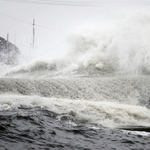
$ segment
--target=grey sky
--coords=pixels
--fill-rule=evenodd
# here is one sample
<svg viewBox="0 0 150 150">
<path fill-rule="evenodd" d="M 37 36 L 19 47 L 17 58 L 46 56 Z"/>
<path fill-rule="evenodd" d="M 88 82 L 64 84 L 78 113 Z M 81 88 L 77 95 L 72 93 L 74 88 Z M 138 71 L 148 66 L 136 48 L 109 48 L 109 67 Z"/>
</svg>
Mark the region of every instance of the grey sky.
<svg viewBox="0 0 150 150">
<path fill-rule="evenodd" d="M 0 30 L 1 28 L 0 36 L 6 38 L 7 33 L 9 33 L 10 41 L 14 43 L 24 52 L 30 52 L 30 46 L 32 43 L 32 20 L 35 19 L 36 28 L 36 37 L 35 42 L 38 49 L 37 55 L 41 55 L 44 51 L 46 53 L 50 51 L 48 54 L 55 55 L 57 50 L 60 55 L 63 53 L 65 46 L 65 42 L 66 36 L 70 31 L 74 30 L 80 26 L 93 25 L 104 23 L 115 20 L 117 15 L 124 14 L 130 14 L 138 12 L 149 12 L 150 2 L 146 1 L 138 0 L 125 0 L 127 1 L 113 0 L 101 1 L 97 0 L 91 1 L 93 0 L 77 0 L 79 1 L 71 0 L 67 0 L 67 5 L 70 2 L 78 2 L 82 4 L 89 2 L 88 3 L 89 6 L 69 6 L 49 5 L 47 0 L 43 1 L 45 4 L 21 3 L 21 1 L 26 2 L 33 2 L 33 0 L 29 1 L 25 0 L 19 0 L 19 2 L 12 2 L 12 0 L 0 0 Z M 34 0 L 34 2 L 41 2 L 38 0 Z M 60 0 L 61 3 L 64 0 Z"/>
</svg>

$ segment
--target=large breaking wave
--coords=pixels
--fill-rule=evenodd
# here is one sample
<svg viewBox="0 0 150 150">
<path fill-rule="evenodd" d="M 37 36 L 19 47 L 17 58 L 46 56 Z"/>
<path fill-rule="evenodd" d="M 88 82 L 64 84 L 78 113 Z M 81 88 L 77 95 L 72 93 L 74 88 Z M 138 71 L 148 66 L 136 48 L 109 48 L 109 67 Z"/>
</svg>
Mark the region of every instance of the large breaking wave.
<svg viewBox="0 0 150 150">
<path fill-rule="evenodd" d="M 64 57 L 60 59 L 57 59 L 50 61 L 39 60 L 24 66 L 18 68 L 13 70 L 10 74 L 16 74 L 20 73 L 22 74 L 26 73 L 26 75 L 30 72 L 30 76 L 37 73 L 37 76 L 48 77 L 59 75 L 98 75 L 111 73 L 128 74 L 149 74 L 150 72 L 150 27 L 150 16 L 145 14 L 140 14 L 140 13 L 126 19 L 122 19 L 114 23 L 108 27 L 83 27 L 77 30 L 76 32 L 72 33 L 68 36 L 69 50 L 68 54 Z"/>
</svg>

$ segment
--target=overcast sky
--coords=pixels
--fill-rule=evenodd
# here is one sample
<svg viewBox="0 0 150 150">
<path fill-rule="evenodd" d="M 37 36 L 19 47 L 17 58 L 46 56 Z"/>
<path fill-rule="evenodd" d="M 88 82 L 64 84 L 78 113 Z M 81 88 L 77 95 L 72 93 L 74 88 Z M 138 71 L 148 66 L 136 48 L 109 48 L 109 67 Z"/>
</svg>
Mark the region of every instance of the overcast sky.
<svg viewBox="0 0 150 150">
<path fill-rule="evenodd" d="M 137 12 L 145 12 L 149 13 L 150 8 L 150 4 L 148 1 L 136 0 L 109 0 L 105 1 L 95 0 L 96 1 L 90 0 L 68 0 L 65 4 L 63 0 L 58 1 L 58 3 L 52 3 L 55 1 L 49 0 L 44 0 L 42 4 L 40 0 L 17 0 L 0 0 L 0 36 L 6 38 L 9 32 L 9 39 L 12 43 L 16 44 L 23 53 L 28 53 L 31 51 L 30 47 L 32 43 L 32 22 L 35 18 L 35 47 L 39 50 L 35 54 L 39 56 L 41 55 L 45 56 L 45 54 L 50 57 L 59 54 L 60 56 L 64 52 L 66 41 L 66 35 L 70 32 L 74 31 L 77 28 L 81 26 L 85 26 L 101 24 L 105 24 L 118 18 L 115 16 L 127 14 L 130 15 Z"/>
</svg>

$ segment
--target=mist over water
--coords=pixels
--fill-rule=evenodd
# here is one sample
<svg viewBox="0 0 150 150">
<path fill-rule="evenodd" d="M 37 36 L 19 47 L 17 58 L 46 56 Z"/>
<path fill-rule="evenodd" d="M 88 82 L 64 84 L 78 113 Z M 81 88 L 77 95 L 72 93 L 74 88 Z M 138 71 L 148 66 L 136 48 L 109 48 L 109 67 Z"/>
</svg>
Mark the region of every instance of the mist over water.
<svg viewBox="0 0 150 150">
<path fill-rule="evenodd" d="M 48 60 L 49 59 L 43 60 L 45 59 L 37 60 L 22 67 L 20 67 L 11 72 L 30 72 L 33 76 L 37 73 L 39 77 L 44 76 L 44 77 L 60 75 L 74 75 L 72 74 L 81 75 L 101 75 L 110 73 L 121 74 L 133 74 L 131 75 L 140 74 L 149 74 L 150 72 L 149 65 L 150 67 L 150 55 L 149 51 L 150 45 L 149 47 L 150 37 L 150 18 L 149 14 L 138 13 L 128 17 L 124 17 L 113 23 L 109 24 L 109 26 L 103 27 L 99 26 L 91 27 L 84 27 L 86 26 L 80 28 L 76 31 L 71 33 L 67 36 L 68 46 L 68 51 L 65 56 L 61 57 L 58 60 L 57 58 Z M 36 72 L 35 74 L 32 72 Z"/>
</svg>

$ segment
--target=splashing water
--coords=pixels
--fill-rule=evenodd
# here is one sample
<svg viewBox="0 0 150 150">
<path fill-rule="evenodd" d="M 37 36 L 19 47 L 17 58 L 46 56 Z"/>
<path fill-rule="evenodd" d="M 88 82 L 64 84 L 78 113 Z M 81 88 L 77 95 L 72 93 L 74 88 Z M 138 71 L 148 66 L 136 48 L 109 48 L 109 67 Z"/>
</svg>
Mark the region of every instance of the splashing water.
<svg viewBox="0 0 150 150">
<path fill-rule="evenodd" d="M 111 73 L 124 74 L 150 74 L 150 53 L 149 51 L 150 47 L 149 42 L 150 44 L 150 16 L 145 14 L 140 14 L 140 13 L 126 19 L 122 19 L 108 27 L 104 28 L 98 27 L 89 28 L 85 27 L 81 28 L 74 33 L 70 34 L 67 38 L 69 43 L 69 52 L 65 57 L 49 61 L 36 61 L 25 66 L 15 69 L 8 74 L 29 73 L 34 76 L 37 72 L 36 76 L 49 77 L 60 75 L 99 75 Z"/>
</svg>

